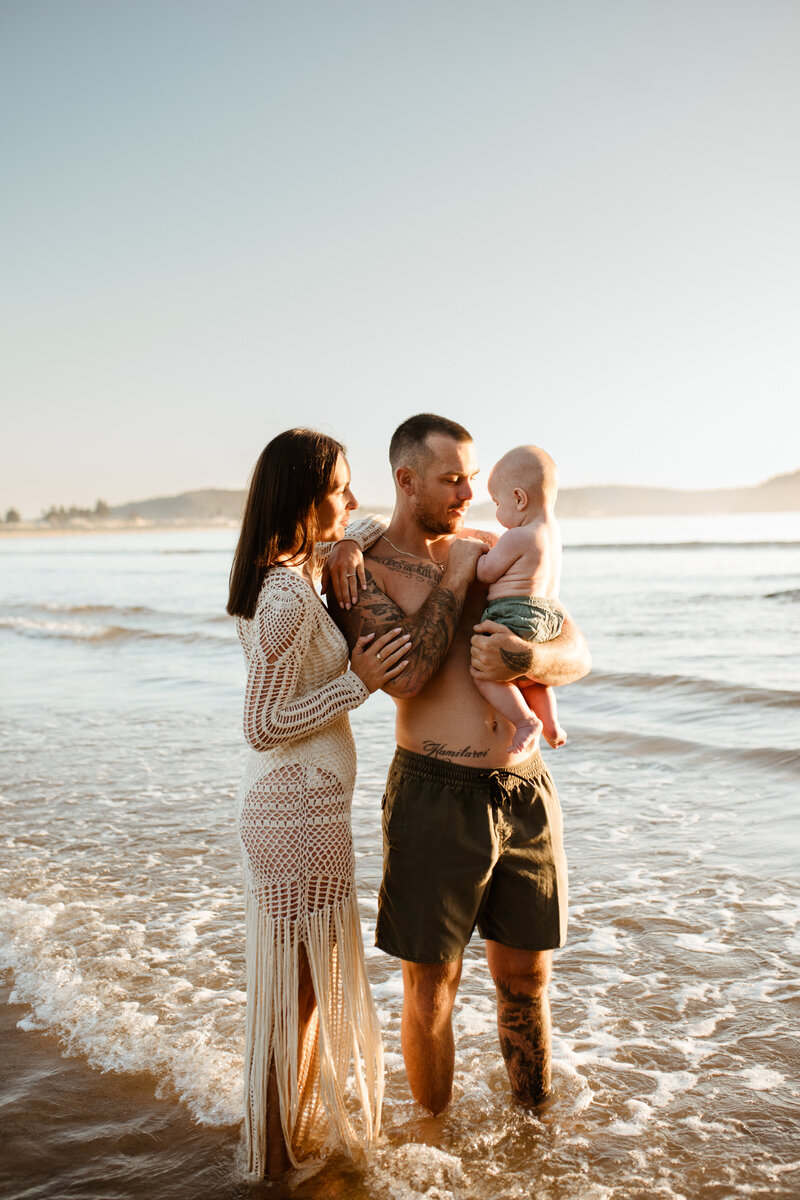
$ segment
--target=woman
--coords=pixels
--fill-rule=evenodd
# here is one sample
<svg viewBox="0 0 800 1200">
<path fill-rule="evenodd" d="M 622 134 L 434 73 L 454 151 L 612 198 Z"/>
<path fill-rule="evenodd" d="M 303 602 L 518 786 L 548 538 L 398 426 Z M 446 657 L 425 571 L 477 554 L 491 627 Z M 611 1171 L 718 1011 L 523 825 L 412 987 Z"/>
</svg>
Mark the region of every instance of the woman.
<svg viewBox="0 0 800 1200">
<path fill-rule="evenodd" d="M 378 1130 L 383 1081 L 383 1061 L 379 1027 L 368 986 L 355 891 L 350 807 L 355 777 L 355 750 L 347 714 L 404 668 L 409 637 L 396 631 L 373 641 L 372 636 L 358 639 L 349 670 L 346 644 L 313 587 L 325 553 L 319 542 L 334 543 L 344 538 L 350 512 L 357 508 L 342 445 L 312 430 L 292 429 L 273 439 L 264 450 L 253 473 L 231 574 L 228 612 L 235 616 L 248 670 L 243 730 L 251 749 L 236 805 L 244 865 L 247 935 L 247 1008 L 245 1061 L 245 1127 L 250 1170 L 261 1177 L 294 1166 L 318 1144 L 327 1124 L 350 1154 L 370 1144 Z M 345 1108 L 344 1091 L 351 1059 L 361 1111 L 360 1132 Z M 362 550 L 379 538 L 383 526 L 373 520 L 359 531 Z"/>
</svg>

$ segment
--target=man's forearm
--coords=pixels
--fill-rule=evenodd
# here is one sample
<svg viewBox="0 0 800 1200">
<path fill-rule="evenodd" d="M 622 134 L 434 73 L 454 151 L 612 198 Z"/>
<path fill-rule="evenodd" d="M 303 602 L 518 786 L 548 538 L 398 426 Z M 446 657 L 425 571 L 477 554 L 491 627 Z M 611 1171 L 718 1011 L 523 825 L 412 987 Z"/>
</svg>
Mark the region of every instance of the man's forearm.
<svg viewBox="0 0 800 1200">
<path fill-rule="evenodd" d="M 391 696 L 408 698 L 417 694 L 438 670 L 446 656 L 461 617 L 466 593 L 466 586 L 453 590 L 446 586 L 444 578 L 431 593 L 416 614 L 404 617 L 399 626 L 411 636 L 412 641 L 407 655 L 408 667 L 383 688 Z"/>
<path fill-rule="evenodd" d="M 517 638 L 518 645 L 501 646 L 500 655 L 507 668 L 517 671 L 520 678 L 552 687 L 561 686 L 575 682 L 588 674 L 591 666 L 591 657 L 582 634 L 573 626 L 568 631 L 562 631 L 558 638 L 544 643 L 529 643 Z"/>
<path fill-rule="evenodd" d="M 560 635 L 551 641 L 543 643 L 529 643 L 496 623 L 486 622 L 484 631 L 475 635 L 472 644 L 472 670 L 475 677 L 506 682 L 516 679 L 524 679 L 550 686 L 560 686 L 577 681 L 588 673 L 591 667 L 591 657 L 583 635 L 571 619 L 566 615 Z"/>
<path fill-rule="evenodd" d="M 407 668 L 382 689 L 392 696 L 409 698 L 417 694 L 440 667 L 449 649 L 460 620 L 468 588 L 473 572 L 463 562 L 448 568 L 419 609 L 414 614 L 406 614 L 378 586 L 371 572 L 367 569 L 367 584 L 356 605 L 347 611 L 336 605 L 329 595 L 329 605 L 332 614 L 352 649 L 358 637 L 373 634 L 378 637 L 392 628 L 400 628 L 411 636 Z"/>
</svg>

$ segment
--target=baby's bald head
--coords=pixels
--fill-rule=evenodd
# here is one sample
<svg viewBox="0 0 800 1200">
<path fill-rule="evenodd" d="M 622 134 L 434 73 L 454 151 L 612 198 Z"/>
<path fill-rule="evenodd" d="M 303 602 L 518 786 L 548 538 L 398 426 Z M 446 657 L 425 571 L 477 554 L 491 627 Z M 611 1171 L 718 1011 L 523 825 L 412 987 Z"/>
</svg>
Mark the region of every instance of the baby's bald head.
<svg viewBox="0 0 800 1200">
<path fill-rule="evenodd" d="M 518 487 L 524 490 L 533 504 L 554 504 L 558 486 L 558 474 L 556 466 L 550 455 L 540 448 L 532 445 L 527 445 L 514 448 L 501 458 L 493 468 L 489 482 L 496 487 L 511 488 Z"/>
</svg>

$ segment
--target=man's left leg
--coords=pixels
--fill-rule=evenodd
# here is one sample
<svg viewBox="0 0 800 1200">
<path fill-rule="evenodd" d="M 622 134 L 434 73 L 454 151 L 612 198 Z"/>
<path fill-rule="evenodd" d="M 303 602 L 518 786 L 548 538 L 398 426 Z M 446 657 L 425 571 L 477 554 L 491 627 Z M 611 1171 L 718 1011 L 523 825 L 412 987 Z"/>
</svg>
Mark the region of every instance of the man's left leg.
<svg viewBox="0 0 800 1200">
<path fill-rule="evenodd" d="M 515 1099 L 526 1105 L 535 1105 L 548 1095 L 551 1084 L 551 1023 L 548 991 L 551 973 L 552 951 L 531 951 L 512 948 L 487 938 L 486 943 L 487 960 L 497 992 L 497 1015 L 500 1044 Z"/>
</svg>

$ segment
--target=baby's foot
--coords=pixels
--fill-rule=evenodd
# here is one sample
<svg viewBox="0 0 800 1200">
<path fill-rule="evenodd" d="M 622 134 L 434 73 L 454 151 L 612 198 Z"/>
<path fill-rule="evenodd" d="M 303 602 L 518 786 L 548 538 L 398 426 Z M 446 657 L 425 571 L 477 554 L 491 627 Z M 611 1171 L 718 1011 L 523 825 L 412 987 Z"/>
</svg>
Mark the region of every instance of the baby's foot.
<svg viewBox="0 0 800 1200">
<path fill-rule="evenodd" d="M 558 748 L 567 742 L 567 734 L 559 724 L 552 728 L 543 730 L 545 739 L 551 747 Z"/>
<path fill-rule="evenodd" d="M 536 717 L 532 715 L 529 719 L 522 721 L 515 726 L 515 735 L 508 751 L 511 754 L 517 754 L 526 751 L 532 751 L 542 731 L 542 722 Z"/>
</svg>

